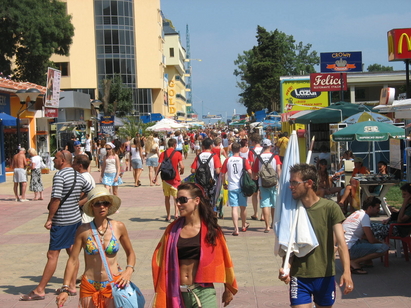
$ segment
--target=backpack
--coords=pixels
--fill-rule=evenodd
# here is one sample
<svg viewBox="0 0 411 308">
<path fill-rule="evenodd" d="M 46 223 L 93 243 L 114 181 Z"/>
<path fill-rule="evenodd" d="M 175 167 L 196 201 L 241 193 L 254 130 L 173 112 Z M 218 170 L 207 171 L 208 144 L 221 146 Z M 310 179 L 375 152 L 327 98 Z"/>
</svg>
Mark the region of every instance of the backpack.
<svg viewBox="0 0 411 308">
<path fill-rule="evenodd" d="M 167 157 L 167 154 L 165 150 L 164 155 L 164 159 L 162 163 L 161 164 L 160 170 L 161 174 L 161 179 L 166 181 L 169 180 L 173 180 L 176 176 L 176 172 L 172 164 L 172 162 L 171 160 L 176 150 L 172 150 L 174 151 L 171 153 L 170 157 Z"/>
<path fill-rule="evenodd" d="M 211 173 L 210 166 L 209 168 L 209 163 L 212 158 L 215 154 L 216 153 L 212 153 L 206 161 L 202 162 L 199 156 L 202 154 L 197 155 L 197 160 L 199 164 L 198 168 L 196 169 L 195 176 L 195 182 L 200 185 L 204 188 L 211 188 L 214 186 L 215 182 L 214 177 Z"/>
<path fill-rule="evenodd" d="M 245 168 L 246 159 L 244 157 L 243 160 L 243 167 L 242 174 L 240 180 L 240 185 L 241 191 L 245 197 L 247 197 L 251 196 L 257 191 L 257 187 L 255 183 Z"/>
<path fill-rule="evenodd" d="M 271 164 L 271 160 L 272 161 L 274 157 L 273 153 L 270 159 L 265 163 L 264 162 L 261 157 L 261 153 L 258 157 L 262 165 L 260 170 L 259 172 L 259 176 L 261 180 L 261 183 L 262 187 L 266 188 L 270 188 L 275 186 L 276 184 L 277 186 L 278 179 L 278 175 Z"/>
</svg>

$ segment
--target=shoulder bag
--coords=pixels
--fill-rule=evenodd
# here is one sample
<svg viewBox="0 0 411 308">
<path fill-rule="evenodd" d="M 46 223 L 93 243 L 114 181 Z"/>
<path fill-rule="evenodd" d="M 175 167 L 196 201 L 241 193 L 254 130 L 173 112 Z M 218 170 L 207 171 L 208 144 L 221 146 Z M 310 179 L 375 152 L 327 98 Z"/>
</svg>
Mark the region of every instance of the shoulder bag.
<svg viewBox="0 0 411 308">
<path fill-rule="evenodd" d="M 112 288 L 112 295 L 114 299 L 114 303 L 116 308 L 144 308 L 145 300 L 143 295 L 140 290 L 135 284 L 130 281 L 129 284 L 122 288 L 117 287 L 115 283 L 113 282 L 110 283 Z M 106 256 L 99 237 L 97 231 L 94 221 L 89 222 L 94 236 L 94 239 L 98 246 L 100 256 L 106 272 L 108 276 L 109 281 L 113 281 L 113 277 L 107 262 Z"/>
</svg>

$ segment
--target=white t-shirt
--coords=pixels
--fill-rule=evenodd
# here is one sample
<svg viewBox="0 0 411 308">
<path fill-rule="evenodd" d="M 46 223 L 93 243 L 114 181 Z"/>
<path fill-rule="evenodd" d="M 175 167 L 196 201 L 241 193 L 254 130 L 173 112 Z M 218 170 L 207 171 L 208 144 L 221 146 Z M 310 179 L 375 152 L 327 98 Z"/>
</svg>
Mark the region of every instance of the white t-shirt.
<svg viewBox="0 0 411 308">
<path fill-rule="evenodd" d="M 349 250 L 357 241 L 357 240 L 362 238 L 364 234 L 363 227 L 370 227 L 371 225 L 370 219 L 369 215 L 364 212 L 366 211 L 362 210 L 358 210 L 352 214 L 343 222 L 343 226 L 345 233 L 345 240 Z"/>
<path fill-rule="evenodd" d="M 31 161 L 32 163 L 35 167 L 35 169 L 40 169 L 42 164 L 42 158 L 38 155 L 31 157 Z"/>
<path fill-rule="evenodd" d="M 203 162 L 207 161 L 209 158 L 213 153 L 211 152 L 203 152 L 199 154 L 199 159 Z M 210 159 L 209 164 L 210 171 L 213 176 L 215 171 L 214 164 L 214 157 Z M 197 169 L 199 165 L 199 163 L 197 160 L 197 164 L 195 168 L 196 169 Z"/>
<path fill-rule="evenodd" d="M 91 141 L 90 139 L 86 139 L 85 144 L 84 151 L 89 152 L 91 151 Z"/>
<path fill-rule="evenodd" d="M 235 156 L 228 158 L 227 165 L 227 170 L 226 175 L 227 173 L 228 187 L 228 191 L 238 189 L 240 188 L 240 180 L 243 168 L 243 158 L 241 157 L 233 157 Z"/>
</svg>

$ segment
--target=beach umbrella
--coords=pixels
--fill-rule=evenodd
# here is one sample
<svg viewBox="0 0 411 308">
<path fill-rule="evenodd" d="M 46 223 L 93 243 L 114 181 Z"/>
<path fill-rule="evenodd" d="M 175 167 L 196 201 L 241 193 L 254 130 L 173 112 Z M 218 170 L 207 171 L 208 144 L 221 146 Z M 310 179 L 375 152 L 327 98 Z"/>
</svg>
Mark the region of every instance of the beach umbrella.
<svg viewBox="0 0 411 308">
<path fill-rule="evenodd" d="M 345 119 L 342 123 L 346 123 L 350 125 L 353 124 L 366 121 L 371 121 L 389 123 L 393 123 L 392 119 L 384 115 L 378 113 L 365 111 L 366 112 L 360 112 L 349 117 Z"/>
<path fill-rule="evenodd" d="M 333 141 L 337 142 L 350 141 L 365 141 L 363 142 L 372 141 L 386 141 L 390 138 L 405 139 L 405 130 L 394 125 L 387 123 L 372 121 L 364 121 L 349 126 L 334 133 L 332 136 Z"/>
<path fill-rule="evenodd" d="M 288 264 L 288 260 L 291 253 L 293 253 L 298 257 L 304 256 L 318 246 L 318 242 L 306 211 L 301 202 L 293 199 L 289 186 L 290 174 L 289 170 L 291 166 L 300 163 L 299 158 L 299 152 L 298 141 L 296 131 L 293 131 L 290 137 L 283 163 L 281 176 L 278 185 L 279 185 L 273 225 L 273 229 L 275 234 L 275 255 L 286 256 L 284 264 Z M 288 267 L 284 265 L 284 269 L 287 271 Z"/>
</svg>

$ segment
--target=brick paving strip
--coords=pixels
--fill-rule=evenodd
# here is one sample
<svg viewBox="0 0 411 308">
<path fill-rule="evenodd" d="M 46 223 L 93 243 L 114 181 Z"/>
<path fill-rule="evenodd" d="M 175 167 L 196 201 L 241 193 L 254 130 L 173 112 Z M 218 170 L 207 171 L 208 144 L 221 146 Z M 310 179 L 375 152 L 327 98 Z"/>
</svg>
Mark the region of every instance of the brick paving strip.
<svg viewBox="0 0 411 308">
<path fill-rule="evenodd" d="M 0 253 L 2 274 L 0 280 L 0 308 L 17 307 L 56 307 L 54 290 L 62 285 L 67 254 L 62 250 L 56 272 L 46 289 L 46 299 L 42 301 L 19 302 L 19 294 L 29 293 L 40 280 L 45 264 L 49 238 L 49 233 L 43 226 L 47 217 L 47 206 L 50 196 L 53 172 L 42 177 L 45 187 L 45 200 L 20 203 L 14 201 L 12 177 L 7 176 L 7 182 L 0 184 L 0 200 L 3 212 L 0 218 Z M 232 225 L 230 208 L 225 207 L 225 220 L 219 220 L 225 234 L 232 257 L 240 290 L 229 307 L 253 308 L 258 307 L 289 307 L 288 287 L 277 279 L 281 259 L 273 255 L 274 238 L 273 233 L 263 234 L 264 222 L 248 220 L 251 225 L 247 232 L 241 232 L 238 237 L 231 236 Z M 151 276 L 151 256 L 165 228 L 168 224 L 165 220 L 164 198 L 160 186 L 149 186 L 146 165 L 141 177 L 142 187 L 134 187 L 131 172 L 126 172 L 123 178 L 125 184 L 120 187 L 119 192 L 122 203 L 119 213 L 112 218 L 124 222 L 127 227 L 137 258 L 133 281 L 139 286 L 146 298 L 146 307 L 151 307 L 154 293 Z M 353 275 L 355 290 L 345 297 L 341 293 L 341 289 L 337 286 L 336 303 L 333 307 L 411 307 L 411 295 L 409 279 L 411 272 L 411 262 L 405 262 L 404 258 L 395 257 L 392 250 L 389 268 L 385 268 L 379 260 L 374 261 L 375 268 L 368 269 L 369 275 Z M 79 296 L 71 297 L 65 307 L 77 307 Z M 186 176 L 194 156 L 190 155 L 184 162 L 186 167 Z M 125 252 L 120 249 L 119 260 L 121 266 L 125 266 Z M 221 284 L 216 284 L 217 297 L 220 302 L 223 289 Z M 93 164 L 92 175 L 99 181 L 99 174 Z M 341 265 L 337 260 L 337 282 L 341 274 Z M 27 197 L 31 200 L 34 193 L 27 191 Z M 251 209 L 251 200 L 249 200 L 249 218 Z"/>
</svg>

